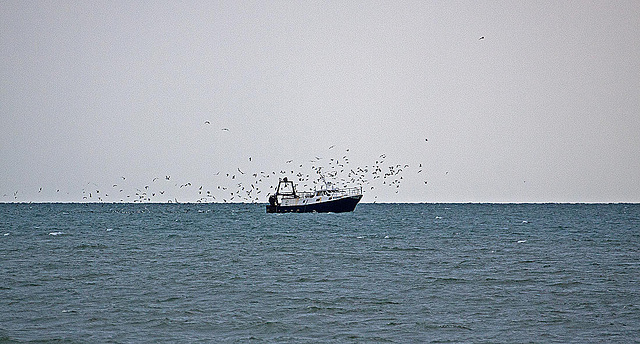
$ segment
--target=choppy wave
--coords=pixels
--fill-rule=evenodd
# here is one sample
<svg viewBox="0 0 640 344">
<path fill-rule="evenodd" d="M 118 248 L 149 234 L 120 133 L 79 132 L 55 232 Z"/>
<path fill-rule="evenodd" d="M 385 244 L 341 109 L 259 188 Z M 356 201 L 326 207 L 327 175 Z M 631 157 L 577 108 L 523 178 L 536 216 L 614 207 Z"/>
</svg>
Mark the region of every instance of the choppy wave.
<svg viewBox="0 0 640 344">
<path fill-rule="evenodd" d="M 0 258 L 0 342 L 338 342 L 634 342 L 640 330 L 640 303 L 638 249 L 640 245 L 640 205 L 537 205 L 411 204 L 401 205 L 361 204 L 354 213 L 301 216 L 266 214 L 263 205 L 73 205 L 0 205 Z"/>
</svg>

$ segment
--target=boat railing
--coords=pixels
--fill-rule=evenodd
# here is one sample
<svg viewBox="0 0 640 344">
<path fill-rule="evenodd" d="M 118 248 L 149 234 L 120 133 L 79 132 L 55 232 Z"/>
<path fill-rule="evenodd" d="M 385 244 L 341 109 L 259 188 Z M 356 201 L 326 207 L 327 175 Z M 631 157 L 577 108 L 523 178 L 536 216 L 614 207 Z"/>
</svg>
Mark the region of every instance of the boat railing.
<svg viewBox="0 0 640 344">
<path fill-rule="evenodd" d="M 302 198 L 310 198 L 314 196 L 315 194 L 315 192 L 298 192 L 297 195 Z"/>
<path fill-rule="evenodd" d="M 361 195 L 362 193 L 362 187 L 352 187 L 348 188 L 342 189 L 340 191 L 346 196 L 350 196 Z"/>
<path fill-rule="evenodd" d="M 311 198 L 322 195 L 332 196 L 337 197 L 356 196 L 362 194 L 362 187 L 349 187 L 351 188 L 337 189 L 321 190 L 310 192 L 296 192 L 296 196 L 303 198 Z"/>
</svg>

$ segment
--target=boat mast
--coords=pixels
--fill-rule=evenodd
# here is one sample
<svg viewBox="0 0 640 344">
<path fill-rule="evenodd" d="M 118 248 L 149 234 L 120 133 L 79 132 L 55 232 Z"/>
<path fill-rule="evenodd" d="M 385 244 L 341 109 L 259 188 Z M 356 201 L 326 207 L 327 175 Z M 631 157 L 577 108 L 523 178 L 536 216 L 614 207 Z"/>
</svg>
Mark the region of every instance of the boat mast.
<svg viewBox="0 0 640 344">
<path fill-rule="evenodd" d="M 295 188 L 293 181 L 289 181 L 287 177 L 284 177 L 283 179 L 279 181 L 278 186 L 276 190 L 276 195 L 292 195 L 295 199 L 296 195 Z M 286 185 L 290 185 L 291 187 L 291 192 L 289 193 L 280 193 L 281 186 L 284 184 L 286 187 Z"/>
</svg>

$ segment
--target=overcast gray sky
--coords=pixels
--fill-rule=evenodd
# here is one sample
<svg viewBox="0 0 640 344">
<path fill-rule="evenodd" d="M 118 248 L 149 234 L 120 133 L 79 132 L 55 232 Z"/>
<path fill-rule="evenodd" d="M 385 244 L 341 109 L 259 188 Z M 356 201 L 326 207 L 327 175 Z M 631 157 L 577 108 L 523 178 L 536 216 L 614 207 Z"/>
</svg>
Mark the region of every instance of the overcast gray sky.
<svg viewBox="0 0 640 344">
<path fill-rule="evenodd" d="M 255 183 L 253 173 L 280 171 L 308 172 L 311 165 L 347 158 L 348 170 L 367 166 L 369 175 L 376 161 L 383 167 L 402 165 L 402 181 L 391 187 L 367 175 L 365 202 L 640 202 L 640 1 L 471 1 L 0 1 L 0 202 L 59 201 L 97 201 L 98 194 L 106 201 L 133 200 L 135 192 L 155 192 L 154 201 L 197 201 L 199 186 L 222 199 L 220 186 Z M 276 179 L 262 178 L 263 190 Z M 256 196 L 266 202 L 266 191 Z"/>
</svg>

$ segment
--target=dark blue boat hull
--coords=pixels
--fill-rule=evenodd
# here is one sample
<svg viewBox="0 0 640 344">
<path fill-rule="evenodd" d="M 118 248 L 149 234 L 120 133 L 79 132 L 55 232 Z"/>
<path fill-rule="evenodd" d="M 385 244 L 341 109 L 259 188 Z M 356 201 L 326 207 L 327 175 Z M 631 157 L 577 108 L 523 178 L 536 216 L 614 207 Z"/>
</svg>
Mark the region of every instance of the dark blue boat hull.
<svg viewBox="0 0 640 344">
<path fill-rule="evenodd" d="M 324 202 L 309 204 L 305 205 L 291 206 L 267 205 L 266 208 L 267 213 L 304 213 L 315 212 L 320 213 L 335 212 L 333 213 L 349 212 L 353 211 L 358 203 L 361 199 L 363 195 L 357 195 Z"/>
</svg>

